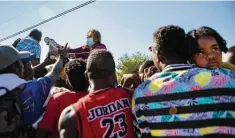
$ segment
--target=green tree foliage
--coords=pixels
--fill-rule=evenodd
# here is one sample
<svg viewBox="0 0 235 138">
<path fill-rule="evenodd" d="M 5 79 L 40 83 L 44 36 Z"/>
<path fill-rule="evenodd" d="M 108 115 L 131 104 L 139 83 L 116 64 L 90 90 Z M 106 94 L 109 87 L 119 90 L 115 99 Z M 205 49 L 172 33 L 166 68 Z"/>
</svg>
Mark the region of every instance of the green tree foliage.
<svg viewBox="0 0 235 138">
<path fill-rule="evenodd" d="M 118 59 L 117 70 L 117 76 L 119 83 L 120 81 L 120 80 L 124 73 L 125 74 L 134 73 L 138 73 L 139 66 L 145 61 L 151 59 L 148 55 L 143 54 L 139 52 L 135 53 L 130 55 L 126 53 L 122 57 Z"/>
</svg>

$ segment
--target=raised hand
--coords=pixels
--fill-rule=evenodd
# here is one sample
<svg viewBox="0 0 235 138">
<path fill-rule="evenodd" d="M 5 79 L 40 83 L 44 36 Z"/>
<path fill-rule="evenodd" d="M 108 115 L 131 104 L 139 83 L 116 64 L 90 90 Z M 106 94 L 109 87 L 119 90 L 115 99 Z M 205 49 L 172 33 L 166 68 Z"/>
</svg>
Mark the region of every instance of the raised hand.
<svg viewBox="0 0 235 138">
<path fill-rule="evenodd" d="M 58 49 L 59 55 L 65 57 L 66 57 L 66 56 L 69 51 L 68 43 L 65 43 L 67 44 L 63 47 L 65 48 Z"/>
</svg>

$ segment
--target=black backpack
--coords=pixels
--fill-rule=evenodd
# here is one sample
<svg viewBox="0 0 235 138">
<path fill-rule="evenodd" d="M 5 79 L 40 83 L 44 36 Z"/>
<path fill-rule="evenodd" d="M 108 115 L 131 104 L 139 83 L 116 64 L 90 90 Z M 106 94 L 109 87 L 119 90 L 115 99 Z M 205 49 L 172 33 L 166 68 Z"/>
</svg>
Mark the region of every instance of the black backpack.
<svg viewBox="0 0 235 138">
<path fill-rule="evenodd" d="M 22 121 L 21 110 L 22 108 L 21 103 L 20 103 L 18 98 L 20 93 L 23 92 L 24 88 L 15 88 L 14 90 L 10 91 L 7 89 L 3 87 L 0 87 L 0 90 L 5 90 L 6 92 L 7 93 L 1 96 L 0 97 L 0 138 L 23 138 L 25 137 L 23 124 Z"/>
</svg>

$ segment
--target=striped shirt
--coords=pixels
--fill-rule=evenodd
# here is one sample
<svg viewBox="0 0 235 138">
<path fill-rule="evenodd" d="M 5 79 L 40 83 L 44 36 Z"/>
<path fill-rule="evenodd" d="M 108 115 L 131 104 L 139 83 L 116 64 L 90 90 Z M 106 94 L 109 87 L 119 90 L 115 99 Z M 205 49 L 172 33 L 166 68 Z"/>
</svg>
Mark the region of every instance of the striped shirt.
<svg viewBox="0 0 235 138">
<path fill-rule="evenodd" d="M 133 112 L 137 118 L 137 122 L 140 132 L 138 137 L 182 137 L 182 136 L 189 137 L 223 137 L 234 135 L 235 137 L 235 105 L 234 107 L 235 99 L 235 72 L 222 68 L 213 70 L 198 68 L 193 68 L 193 65 L 182 64 L 167 66 L 163 72 L 155 74 L 148 80 L 139 85 L 135 91 L 133 102 Z"/>
</svg>

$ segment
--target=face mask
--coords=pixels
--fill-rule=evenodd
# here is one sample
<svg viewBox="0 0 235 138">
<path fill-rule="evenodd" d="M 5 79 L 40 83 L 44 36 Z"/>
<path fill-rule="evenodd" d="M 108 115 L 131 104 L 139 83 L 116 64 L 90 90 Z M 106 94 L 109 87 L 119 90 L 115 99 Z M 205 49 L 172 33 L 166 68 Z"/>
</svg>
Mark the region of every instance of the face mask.
<svg viewBox="0 0 235 138">
<path fill-rule="evenodd" d="M 94 45 L 94 43 L 93 38 L 88 38 L 86 42 L 88 46 L 90 46 Z"/>
</svg>

